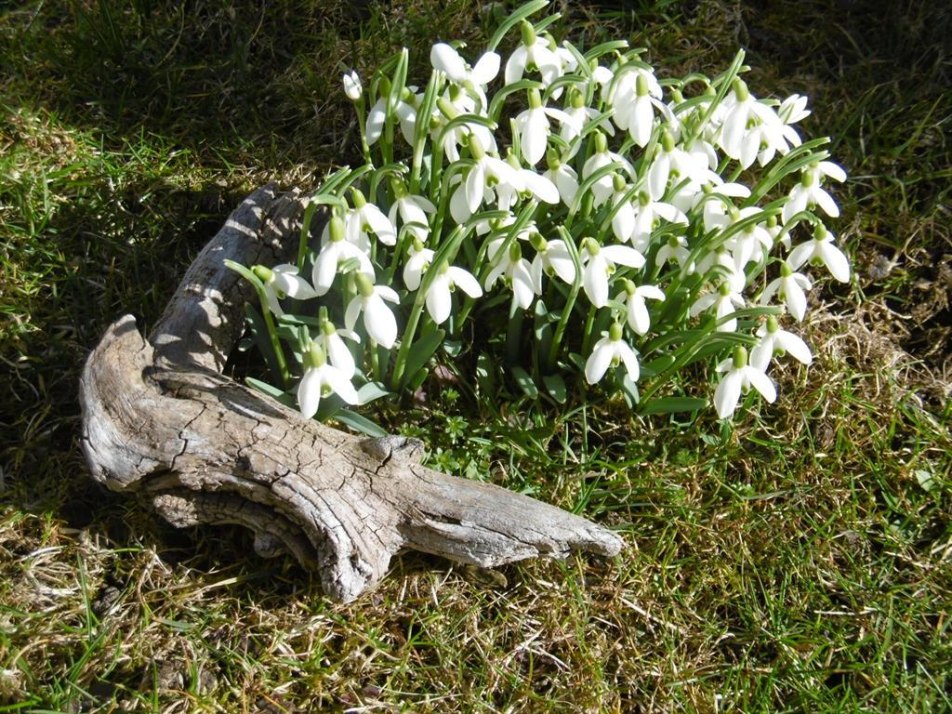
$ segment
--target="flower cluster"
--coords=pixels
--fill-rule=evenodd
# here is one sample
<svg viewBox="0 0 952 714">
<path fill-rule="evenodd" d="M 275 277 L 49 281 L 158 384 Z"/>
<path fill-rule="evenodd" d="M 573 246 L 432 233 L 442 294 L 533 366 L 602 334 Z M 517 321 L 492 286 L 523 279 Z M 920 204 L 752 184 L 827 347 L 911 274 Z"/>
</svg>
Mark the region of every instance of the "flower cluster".
<svg viewBox="0 0 952 714">
<path fill-rule="evenodd" d="M 800 338 L 780 326 L 806 318 L 812 267 L 825 267 L 836 281 L 849 281 L 851 265 L 823 221 L 839 214 L 828 184 L 847 178 L 822 148 L 826 139 L 804 141 L 794 126 L 809 114 L 804 96 L 794 95 L 782 101 L 756 98 L 742 78 L 743 54 L 721 76 L 663 79 L 623 40 L 585 50 L 551 35 L 557 16 L 530 21 L 547 3 L 535 0 L 508 17 L 483 52 L 461 54 L 459 46 L 442 42 L 431 47 L 429 80 L 421 88 L 408 82 L 409 56 L 405 49 L 376 72 L 366 87 L 354 71 L 343 76 L 343 87 L 360 116 L 365 165 L 332 173 L 311 199 L 306 225 L 318 209 L 329 216 L 317 242 L 305 227 L 296 264 L 239 269 L 258 286 L 266 315 L 261 316 L 286 384 L 298 374 L 297 402 L 305 416 L 318 413 L 324 396 L 350 405 L 385 392 L 417 388 L 437 350 L 457 349 L 467 321 L 475 323 L 490 364 L 505 365 L 561 400 L 573 372 L 591 386 L 610 378 L 633 406 L 659 411 L 700 408 L 704 399 L 666 396 L 658 391 L 688 365 L 709 360 L 722 375 L 713 396 L 718 416 L 728 419 L 751 386 L 770 402 L 777 393 L 768 373 L 772 360 L 784 353 L 807 365 L 812 353 Z M 507 57 L 496 50 L 509 35 L 516 41 Z M 285 350 L 298 361 L 288 367 Z"/>
</svg>

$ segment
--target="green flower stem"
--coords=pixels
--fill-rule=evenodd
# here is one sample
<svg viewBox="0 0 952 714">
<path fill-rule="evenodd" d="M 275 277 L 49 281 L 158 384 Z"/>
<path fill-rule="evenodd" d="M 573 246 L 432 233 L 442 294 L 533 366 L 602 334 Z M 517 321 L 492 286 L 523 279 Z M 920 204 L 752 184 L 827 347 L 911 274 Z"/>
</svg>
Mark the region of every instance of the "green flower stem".
<svg viewBox="0 0 952 714">
<path fill-rule="evenodd" d="M 591 345 L 593 326 L 598 309 L 594 305 L 590 305 L 586 318 L 583 334 L 582 347 L 582 356 L 588 355 L 591 351 Z"/>
<path fill-rule="evenodd" d="M 420 286 L 400 342 L 400 346 L 391 376 L 390 384 L 393 391 L 399 391 L 402 387 L 405 376 L 406 364 L 425 304 L 425 295 Z M 432 269 L 432 264 L 428 271 Z"/>
</svg>

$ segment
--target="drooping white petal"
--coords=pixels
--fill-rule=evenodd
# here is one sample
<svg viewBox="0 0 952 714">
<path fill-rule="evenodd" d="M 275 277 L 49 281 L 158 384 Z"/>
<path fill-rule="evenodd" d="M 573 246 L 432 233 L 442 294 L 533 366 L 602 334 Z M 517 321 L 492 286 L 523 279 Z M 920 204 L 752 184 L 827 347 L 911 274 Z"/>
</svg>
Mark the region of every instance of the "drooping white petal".
<svg viewBox="0 0 952 714">
<path fill-rule="evenodd" d="M 470 75 L 472 80 L 478 84 L 485 86 L 491 82 L 497 75 L 500 69 L 501 59 L 497 52 L 489 51 L 482 55 L 473 67 Z"/>
<path fill-rule="evenodd" d="M 521 79 L 526 67 L 528 56 L 528 48 L 524 45 L 520 44 L 513 52 L 506 63 L 504 75 L 505 83 L 507 85 L 513 84 Z"/>
<path fill-rule="evenodd" d="M 324 367 L 324 383 L 328 385 L 345 403 L 353 405 L 358 403 L 359 399 L 357 392 L 350 380 L 341 370 L 329 365 Z"/>
<path fill-rule="evenodd" d="M 640 252 L 629 246 L 615 245 L 602 247 L 599 254 L 602 255 L 613 263 L 619 264 L 638 269 L 644 266 L 645 262 L 645 258 Z"/>
<path fill-rule="evenodd" d="M 749 365 L 744 370 L 744 376 L 749 383 L 756 389 L 767 402 L 772 403 L 776 400 L 776 387 L 772 380 L 763 372 Z"/>
<path fill-rule="evenodd" d="M 473 275 L 464 269 L 453 266 L 448 269 L 448 274 L 452 285 L 459 288 L 470 297 L 475 299 L 481 297 L 483 293 L 478 281 Z"/>
<path fill-rule="evenodd" d="M 636 355 L 630 346 L 619 339 L 615 344 L 616 353 L 621 359 L 626 368 L 627 373 L 632 382 L 637 382 L 640 375 L 640 366 Z"/>
<path fill-rule="evenodd" d="M 438 325 L 446 321 L 450 315 L 452 303 L 448 277 L 444 274 L 436 277 L 431 285 L 426 297 L 426 304 L 427 310 L 434 322 Z"/>
<path fill-rule="evenodd" d="M 820 241 L 816 249 L 816 253 L 820 258 L 829 270 L 834 279 L 842 283 L 849 283 L 850 275 L 850 268 L 849 261 L 839 248 L 834 245 L 830 240 Z"/>
<path fill-rule="evenodd" d="M 733 415 L 740 397 L 743 381 L 743 374 L 738 370 L 731 370 L 721 379 L 715 391 L 714 400 L 715 407 L 719 418 L 723 419 L 728 418 Z"/>
<path fill-rule="evenodd" d="M 585 365 L 585 373 L 586 381 L 591 385 L 596 383 L 601 380 L 611 363 L 614 357 L 614 352 L 611 346 L 611 340 L 607 336 L 600 339 L 595 346 Z"/>
<path fill-rule="evenodd" d="M 316 369 L 307 369 L 298 386 L 297 391 L 297 399 L 300 411 L 305 418 L 312 418 L 318 410 L 321 396 L 322 382 L 320 372 Z"/>
<path fill-rule="evenodd" d="M 378 286 L 373 294 L 364 299 L 363 318 L 363 323 L 368 335 L 378 344 L 388 349 L 394 345 L 397 335 L 397 323 L 392 311 L 387 307 L 378 291 L 382 291 L 384 287 Z"/>
<path fill-rule="evenodd" d="M 464 61 L 453 47 L 445 43 L 435 43 L 431 49 L 430 55 L 430 59 L 432 66 L 446 74 L 448 78 L 458 83 L 462 83 L 467 77 L 466 65 Z"/>
<path fill-rule="evenodd" d="M 325 349 L 329 363 L 338 369 L 349 379 L 353 376 L 356 370 L 356 364 L 352 354 L 343 341 L 339 334 L 333 333 L 323 340 L 323 345 Z"/>
</svg>

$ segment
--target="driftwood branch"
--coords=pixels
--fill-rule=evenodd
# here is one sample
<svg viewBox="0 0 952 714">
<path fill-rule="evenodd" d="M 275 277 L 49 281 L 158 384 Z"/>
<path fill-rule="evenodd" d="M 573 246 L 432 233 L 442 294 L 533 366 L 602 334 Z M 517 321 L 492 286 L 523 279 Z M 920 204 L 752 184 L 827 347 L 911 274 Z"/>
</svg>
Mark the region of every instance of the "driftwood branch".
<svg viewBox="0 0 952 714">
<path fill-rule="evenodd" d="M 560 557 L 575 549 L 614 556 L 622 546 L 617 535 L 570 513 L 492 485 L 447 476 L 421 466 L 422 443 L 397 436 L 366 440 L 302 418 L 298 413 L 223 376 L 221 371 L 241 332 L 244 301 L 250 297 L 246 284 L 222 265 L 225 257 L 245 264 L 279 262 L 288 246 L 295 246 L 304 204 L 295 193 L 279 196 L 271 185 L 249 196 L 195 260 L 148 339 L 143 338 L 130 315 L 113 323 L 89 358 L 82 375 L 83 447 L 93 477 L 112 490 L 135 493 L 172 524 L 182 527 L 206 523 L 235 523 L 254 531 L 256 552 L 267 557 L 289 552 L 306 567 L 318 570 L 326 594 L 337 600 L 350 601 L 381 580 L 393 555 L 404 549 L 414 549 L 485 568 L 540 555 Z"/>
</svg>

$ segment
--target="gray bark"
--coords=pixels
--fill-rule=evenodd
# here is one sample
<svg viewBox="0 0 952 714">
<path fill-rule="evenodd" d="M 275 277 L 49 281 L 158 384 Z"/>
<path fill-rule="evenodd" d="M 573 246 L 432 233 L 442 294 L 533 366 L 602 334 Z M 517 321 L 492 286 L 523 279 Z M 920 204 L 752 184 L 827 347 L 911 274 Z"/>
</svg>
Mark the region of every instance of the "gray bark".
<svg viewBox="0 0 952 714">
<path fill-rule="evenodd" d="M 618 554 L 623 543 L 615 534 L 580 517 L 496 486 L 457 478 L 421 466 L 422 443 L 396 436 L 367 440 L 303 418 L 298 413 L 225 377 L 221 371 L 241 332 L 243 304 L 251 295 L 243 280 L 222 265 L 225 257 L 248 265 L 284 261 L 286 246 L 296 246 L 304 202 L 295 193 L 280 195 L 269 185 L 248 197 L 194 261 L 148 340 L 141 335 L 132 316 L 124 316 L 110 326 L 86 363 L 80 385 L 83 420 L 82 446 L 93 478 L 112 490 L 134 493 L 176 527 L 224 523 L 245 525 L 255 533 L 255 550 L 266 557 L 290 552 L 303 566 L 317 570 L 327 596 L 350 602 L 385 576 L 393 555 L 410 548 L 485 568 L 541 555 L 561 557 L 576 549 L 608 556 Z"/>
</svg>

